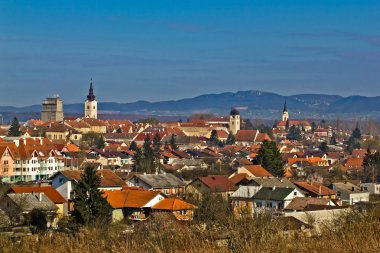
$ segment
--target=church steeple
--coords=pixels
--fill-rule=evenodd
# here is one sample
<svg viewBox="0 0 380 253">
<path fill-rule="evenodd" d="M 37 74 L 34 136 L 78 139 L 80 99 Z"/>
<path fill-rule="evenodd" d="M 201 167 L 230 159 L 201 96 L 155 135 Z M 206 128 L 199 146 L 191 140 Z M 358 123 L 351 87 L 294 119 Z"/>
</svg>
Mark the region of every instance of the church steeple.
<svg viewBox="0 0 380 253">
<path fill-rule="evenodd" d="M 283 111 L 284 112 L 288 112 L 287 105 L 287 100 L 285 100 Z"/>
<path fill-rule="evenodd" d="M 282 121 L 287 121 L 289 119 L 289 115 L 287 105 L 287 100 L 285 100 L 284 109 L 283 107 Z"/>
<path fill-rule="evenodd" d="M 92 77 L 90 83 L 89 93 L 87 97 L 88 102 L 89 101 L 93 101 L 95 100 L 95 96 L 93 90 L 93 82 Z"/>
<path fill-rule="evenodd" d="M 85 102 L 85 117 L 88 118 L 97 118 L 97 103 L 93 90 L 93 84 L 92 77 L 90 83 L 89 93 Z"/>
</svg>

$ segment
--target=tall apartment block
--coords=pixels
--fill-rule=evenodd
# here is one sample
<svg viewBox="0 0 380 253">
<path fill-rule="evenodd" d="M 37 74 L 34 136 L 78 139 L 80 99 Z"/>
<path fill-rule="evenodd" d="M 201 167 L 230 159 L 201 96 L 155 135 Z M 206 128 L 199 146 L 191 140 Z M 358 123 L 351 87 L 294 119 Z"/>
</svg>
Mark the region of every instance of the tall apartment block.
<svg viewBox="0 0 380 253">
<path fill-rule="evenodd" d="M 45 100 L 42 103 L 41 120 L 46 122 L 53 121 L 63 121 L 64 117 L 63 112 L 63 102 L 59 95 L 53 95 L 55 96 L 50 96 Z"/>
</svg>

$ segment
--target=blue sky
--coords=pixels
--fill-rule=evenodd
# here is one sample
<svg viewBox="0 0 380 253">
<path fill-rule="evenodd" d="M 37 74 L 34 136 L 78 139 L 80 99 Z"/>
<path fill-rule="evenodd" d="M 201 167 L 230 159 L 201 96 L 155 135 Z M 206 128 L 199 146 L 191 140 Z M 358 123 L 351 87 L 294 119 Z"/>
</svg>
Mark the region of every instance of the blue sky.
<svg viewBox="0 0 380 253">
<path fill-rule="evenodd" d="M 359 0 L 355 1 L 345 0 L 293 1 L 287 0 L 269 1 L 242 0 L 188 1 L 111 1 L 68 1 L 36 1 L 0 0 L 0 105 L 26 105 L 40 103 L 47 95 L 59 93 L 65 103 L 82 102 L 87 94 L 90 77 L 94 79 L 95 93 L 99 101 L 133 102 L 139 100 L 155 101 L 177 99 L 208 93 L 219 93 L 227 91 L 252 90 L 270 91 L 286 95 L 305 93 L 317 93 L 378 96 L 380 92 L 380 1 Z"/>
</svg>

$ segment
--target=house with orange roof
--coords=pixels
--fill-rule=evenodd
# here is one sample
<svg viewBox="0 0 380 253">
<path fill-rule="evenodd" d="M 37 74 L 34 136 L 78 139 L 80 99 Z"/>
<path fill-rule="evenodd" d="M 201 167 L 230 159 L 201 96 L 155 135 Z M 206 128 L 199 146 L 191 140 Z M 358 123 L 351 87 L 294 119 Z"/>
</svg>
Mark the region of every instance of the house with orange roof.
<svg viewBox="0 0 380 253">
<path fill-rule="evenodd" d="M 155 212 L 168 212 L 172 213 L 174 217 L 178 220 L 183 221 L 193 220 L 194 210 L 198 207 L 196 206 L 186 202 L 183 200 L 176 198 L 165 198 L 160 201 L 152 207 L 152 211 Z"/>
<path fill-rule="evenodd" d="M 322 198 L 335 199 L 336 197 L 336 191 L 329 188 L 320 183 L 316 182 L 297 181 L 293 182 L 293 183 L 305 193 L 305 197 L 311 197 Z"/>
<path fill-rule="evenodd" d="M 347 159 L 343 164 L 343 166 L 341 166 L 341 169 L 345 171 L 356 171 L 360 172 L 363 171 L 364 168 L 363 165 L 364 158 L 354 157 L 349 157 L 351 158 L 347 158 Z"/>
<path fill-rule="evenodd" d="M 298 127 L 305 130 L 306 132 L 310 132 L 312 129 L 311 124 L 306 120 L 288 120 L 289 127 L 293 126 Z M 286 129 L 287 121 L 279 121 L 277 125 L 277 128 L 283 130 L 285 130 Z"/>
<path fill-rule="evenodd" d="M 34 193 L 32 194 L 39 193 L 43 193 L 58 207 L 57 214 L 61 216 L 66 215 L 68 214 L 64 212 L 64 204 L 67 202 L 63 197 L 57 190 L 50 186 L 13 186 L 7 191 L 10 193 Z"/>
<path fill-rule="evenodd" d="M 21 139 L 16 139 L 12 142 L 6 142 L 0 143 L 0 146 L 7 146 L 12 153 L 15 161 L 15 171 L 14 176 L 11 177 L 11 182 L 24 181 L 31 181 L 43 179 L 46 179 L 58 171 L 63 170 L 64 166 L 63 157 L 61 153 L 57 151 L 53 143 L 48 138 L 25 138 L 27 139 L 19 138 Z"/>
<path fill-rule="evenodd" d="M 235 191 L 239 188 L 231 181 L 227 175 L 210 175 L 203 177 L 199 177 L 186 186 L 186 193 L 193 195 L 196 198 L 201 199 L 204 194 L 219 194 L 226 199 Z"/>
<path fill-rule="evenodd" d="M 8 146 L 4 145 L 5 146 L 0 146 L 0 173 L 1 181 L 4 182 L 10 182 L 14 181 L 15 174 L 16 170 L 15 163 L 15 157 L 11 150 Z"/>
<path fill-rule="evenodd" d="M 329 166 L 328 161 L 320 157 L 307 157 L 303 158 L 299 157 L 289 157 L 288 160 L 287 164 L 293 167 L 297 167 L 314 166 L 324 167 L 325 166 Z"/>
<path fill-rule="evenodd" d="M 238 174 L 246 174 L 250 177 L 252 178 L 261 177 L 261 178 L 268 177 L 272 177 L 274 176 L 270 173 L 260 165 L 246 165 L 238 168 L 236 172 L 231 175 L 230 178 Z"/>
<path fill-rule="evenodd" d="M 91 132 L 103 134 L 107 132 L 107 126 L 108 126 L 107 122 L 99 119 L 91 118 L 83 118 L 79 121 L 82 122 L 88 125 L 90 129 Z"/>
<path fill-rule="evenodd" d="M 74 190 L 78 183 L 84 170 L 63 170 L 65 171 L 60 171 L 53 175 L 50 179 L 52 180 L 51 184 L 53 188 L 54 188 L 68 201 L 66 206 L 64 208 L 64 212 L 68 212 L 73 210 L 73 204 L 72 202 L 74 198 Z M 102 190 L 120 190 L 126 185 L 124 181 L 112 171 L 108 169 L 104 169 L 100 170 L 97 170 L 97 174 L 101 176 L 101 183 L 99 189 Z"/>
<path fill-rule="evenodd" d="M 245 146 L 249 146 L 257 144 L 262 144 L 264 141 L 265 140 L 271 141 L 271 139 L 268 134 L 264 133 L 260 133 L 259 130 L 239 130 L 236 134 L 235 136 L 237 145 Z"/>
<path fill-rule="evenodd" d="M 127 188 L 129 189 L 117 190 L 104 190 L 103 193 L 113 210 L 112 213 L 112 217 L 113 221 L 129 220 L 138 221 L 146 220 L 151 212 L 151 208 L 157 204 L 162 200 L 166 198 L 160 191 L 142 190 L 144 189 L 134 188 L 135 189 Z"/>
<path fill-rule="evenodd" d="M 64 124 L 70 127 L 83 134 L 87 133 L 91 131 L 91 127 L 89 125 L 84 122 L 80 121 L 80 119 L 78 120 L 66 120 L 65 119 Z"/>
</svg>

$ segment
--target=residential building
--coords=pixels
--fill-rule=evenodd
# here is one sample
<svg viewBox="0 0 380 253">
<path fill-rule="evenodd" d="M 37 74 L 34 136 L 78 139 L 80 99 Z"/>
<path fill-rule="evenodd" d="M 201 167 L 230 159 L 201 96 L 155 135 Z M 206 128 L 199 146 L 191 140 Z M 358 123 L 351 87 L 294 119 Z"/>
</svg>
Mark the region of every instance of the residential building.
<svg viewBox="0 0 380 253">
<path fill-rule="evenodd" d="M 336 197 L 336 191 L 329 188 L 320 183 L 316 182 L 297 181 L 293 183 L 304 192 L 306 197 L 323 198 L 331 199 L 335 199 Z"/>
<path fill-rule="evenodd" d="M 174 175 L 169 173 L 165 174 L 139 174 L 135 175 L 128 181 L 128 185 L 134 187 L 142 187 L 143 189 L 160 191 L 169 196 L 176 196 L 184 194 L 186 185 L 187 184 Z"/>
<path fill-rule="evenodd" d="M 43 193 L 56 205 L 58 209 L 57 212 L 58 216 L 68 215 L 66 214 L 68 213 L 64 213 L 64 204 L 67 202 L 59 192 L 54 188 L 50 186 L 43 186 L 39 185 L 41 186 L 13 186 L 7 191 L 10 193 L 33 193 L 31 194 Z"/>
<path fill-rule="evenodd" d="M 363 187 L 360 187 L 349 182 L 342 182 L 344 183 L 338 182 L 334 182 L 336 183 L 332 183 L 329 187 L 337 192 L 337 196 L 341 199 L 344 204 L 353 205 L 359 202 L 369 201 L 369 192 L 363 189 Z"/>
<path fill-rule="evenodd" d="M 75 197 L 74 191 L 83 173 L 83 170 L 64 170 L 66 171 L 61 171 L 57 173 L 51 177 L 52 183 L 52 187 L 56 189 L 64 198 L 64 199 L 68 201 L 64 206 L 64 213 L 67 213 L 73 210 L 73 205 L 72 201 Z M 97 170 L 97 174 L 101 176 L 101 184 L 99 189 L 104 190 L 121 190 L 124 185 L 125 187 L 125 182 L 113 172 L 107 169 Z"/>
<path fill-rule="evenodd" d="M 362 186 L 363 190 L 367 191 L 371 194 L 376 194 L 376 195 L 380 194 L 380 182 L 374 183 L 368 182 L 366 183 L 361 183 L 360 186 L 361 188 Z"/>
<path fill-rule="evenodd" d="M 155 205 L 165 198 L 167 197 L 159 191 L 149 190 L 145 190 L 137 188 L 133 189 L 117 190 L 104 190 L 104 196 L 107 197 L 107 200 L 113 210 L 112 213 L 112 217 L 113 221 L 130 220 L 138 221 L 147 219 L 151 212 L 151 207 Z"/>
<path fill-rule="evenodd" d="M 197 207 L 180 199 L 176 198 L 165 198 L 160 201 L 152 207 L 152 211 L 155 212 L 167 212 L 172 213 L 174 217 L 178 220 L 183 221 L 193 220 L 194 212 L 194 211 Z"/>
<path fill-rule="evenodd" d="M 37 193 L 10 193 L 6 194 L 0 201 L 0 208 L 8 217 L 11 226 L 29 225 L 32 212 L 35 210 L 45 213 L 47 225 L 48 228 L 54 225 L 54 221 L 56 217 L 58 208 L 42 191 Z"/>
<path fill-rule="evenodd" d="M 226 199 L 235 191 L 239 188 L 225 175 L 210 175 L 203 177 L 199 177 L 191 182 L 186 188 L 186 193 L 190 194 L 199 199 L 201 199 L 204 194 L 220 194 Z"/>
</svg>

